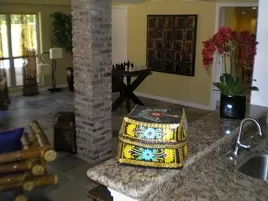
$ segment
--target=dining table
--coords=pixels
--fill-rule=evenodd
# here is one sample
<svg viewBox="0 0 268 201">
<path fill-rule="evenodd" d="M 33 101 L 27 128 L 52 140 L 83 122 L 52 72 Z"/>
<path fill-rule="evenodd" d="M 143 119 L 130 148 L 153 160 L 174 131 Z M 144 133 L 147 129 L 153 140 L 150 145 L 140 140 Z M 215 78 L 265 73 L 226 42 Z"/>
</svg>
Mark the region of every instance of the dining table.
<svg viewBox="0 0 268 201">
<path fill-rule="evenodd" d="M 148 76 L 152 74 L 151 70 L 145 69 L 132 71 L 128 71 L 120 69 L 113 69 L 112 74 L 112 79 L 116 79 L 117 83 L 119 87 L 120 96 L 112 103 L 112 111 L 116 111 L 119 107 L 123 105 L 124 102 L 126 102 L 126 108 L 129 113 L 131 110 L 131 101 L 135 104 L 144 105 L 144 103 L 136 96 L 134 92 L 137 88 Z M 125 80 L 121 78 L 126 78 L 126 83 Z"/>
</svg>

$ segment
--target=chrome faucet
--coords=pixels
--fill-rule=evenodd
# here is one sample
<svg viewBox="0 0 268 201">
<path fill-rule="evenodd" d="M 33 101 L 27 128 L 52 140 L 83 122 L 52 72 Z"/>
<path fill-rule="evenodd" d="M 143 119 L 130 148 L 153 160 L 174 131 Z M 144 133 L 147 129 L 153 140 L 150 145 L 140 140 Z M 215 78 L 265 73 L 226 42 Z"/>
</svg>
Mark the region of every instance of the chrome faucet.
<svg viewBox="0 0 268 201">
<path fill-rule="evenodd" d="M 252 118 L 246 118 L 241 121 L 238 135 L 236 141 L 234 145 L 234 149 L 229 153 L 228 152 L 227 156 L 230 160 L 234 160 L 237 156 L 238 155 L 238 151 L 240 148 L 249 149 L 251 147 L 251 143 L 247 145 L 246 144 L 242 144 L 240 140 L 241 140 L 243 132 L 243 129 L 245 122 L 250 121 L 252 121 L 256 125 L 258 130 L 258 134 L 259 136 L 263 136 L 262 128 L 261 127 L 259 123 L 256 119 Z M 254 136 L 251 136 L 250 141 L 254 138 Z"/>
</svg>

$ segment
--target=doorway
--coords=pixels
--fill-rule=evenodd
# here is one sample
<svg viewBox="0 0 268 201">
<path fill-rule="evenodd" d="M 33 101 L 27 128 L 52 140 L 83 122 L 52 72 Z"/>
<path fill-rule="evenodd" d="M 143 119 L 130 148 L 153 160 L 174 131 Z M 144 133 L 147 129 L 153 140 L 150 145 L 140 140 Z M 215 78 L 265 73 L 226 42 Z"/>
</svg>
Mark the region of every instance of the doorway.
<svg viewBox="0 0 268 201">
<path fill-rule="evenodd" d="M 256 35 L 257 19 L 258 7 L 258 3 L 217 3 L 216 8 L 215 33 L 220 26 L 227 26 L 238 32 L 245 31 L 250 31 L 250 33 Z M 222 64 L 221 57 L 217 55 L 214 65 L 212 69 L 212 73 L 213 77 L 211 81 L 216 82 L 220 81 L 220 77 L 222 73 Z M 215 91 L 216 87 L 214 85 L 211 98 L 211 108 L 214 109 L 219 106 L 220 96 L 220 91 Z M 236 72 L 238 76 L 243 77 L 244 81 L 247 82 L 252 74 L 252 71 L 245 71 L 242 67 L 238 65 Z"/>
<path fill-rule="evenodd" d="M 125 61 L 127 61 L 127 6 L 113 6 L 112 9 L 112 64 L 121 63 Z"/>
</svg>

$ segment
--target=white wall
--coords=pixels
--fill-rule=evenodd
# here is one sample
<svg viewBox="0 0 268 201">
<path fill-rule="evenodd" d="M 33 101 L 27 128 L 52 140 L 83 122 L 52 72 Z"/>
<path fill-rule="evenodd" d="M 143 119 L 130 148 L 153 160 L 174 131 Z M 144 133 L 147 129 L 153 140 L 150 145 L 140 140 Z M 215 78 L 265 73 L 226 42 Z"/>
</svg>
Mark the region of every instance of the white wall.
<svg viewBox="0 0 268 201">
<path fill-rule="evenodd" d="M 256 85 L 259 89 L 259 91 L 253 91 L 252 93 L 251 100 L 251 104 L 259 105 L 268 107 L 268 27 L 267 23 L 268 15 L 267 9 L 268 11 L 268 0 L 259 0 L 258 24 L 257 31 L 257 42 L 258 40 L 259 44 L 257 47 L 257 54 L 255 58 L 255 63 L 254 67 L 253 78 L 257 80 L 257 82 L 253 82 L 253 85 Z"/>
<path fill-rule="evenodd" d="M 112 62 L 113 64 L 120 63 L 127 61 L 127 7 L 125 6 L 113 6 L 112 13 Z"/>
</svg>

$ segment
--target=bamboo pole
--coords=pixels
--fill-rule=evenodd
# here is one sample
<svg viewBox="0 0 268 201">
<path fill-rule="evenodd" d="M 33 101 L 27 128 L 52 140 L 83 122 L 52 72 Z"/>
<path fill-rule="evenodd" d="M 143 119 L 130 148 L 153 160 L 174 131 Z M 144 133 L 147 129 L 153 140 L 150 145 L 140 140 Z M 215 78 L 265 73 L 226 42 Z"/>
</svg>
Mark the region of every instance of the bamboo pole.
<svg viewBox="0 0 268 201">
<path fill-rule="evenodd" d="M 44 153 L 44 158 L 45 160 L 50 162 L 55 160 L 57 155 L 55 151 L 52 149 L 51 148 L 49 141 L 46 135 L 41 127 L 37 121 L 32 121 L 29 126 L 32 132 L 35 137 L 33 140 L 33 147 L 36 147 L 39 145 L 41 147 L 47 148 L 47 150 L 45 154 Z M 36 140 L 38 143 L 39 144 L 37 146 Z"/>
<path fill-rule="evenodd" d="M 58 179 L 57 175 L 42 175 L 44 176 L 32 177 L 24 177 L 24 180 L 20 182 L 14 183 L 4 184 L 0 184 L 0 192 L 3 191 L 5 191 L 13 189 L 21 189 L 21 188 L 25 191 L 31 191 L 33 188 L 45 186 L 49 185 L 56 184 L 58 183 Z"/>
<path fill-rule="evenodd" d="M 21 142 L 23 149 L 29 149 L 30 147 L 30 143 L 29 139 L 28 134 L 24 132 L 21 138 Z"/>
<path fill-rule="evenodd" d="M 31 174 L 27 173 L 25 173 L 23 174 L 14 175 L 4 176 L 0 177 L 0 186 L 2 186 L 12 184 L 20 183 L 24 181 L 26 177 L 27 177 Z M 1 192 L 1 187 L 0 190 Z"/>
<path fill-rule="evenodd" d="M 55 160 L 56 158 L 56 152 L 50 148 L 48 147 L 42 147 L 44 148 L 36 147 L 32 147 L 32 148 L 24 150 L 13 152 L 2 154 L 0 156 L 0 164 L 3 163 L 12 162 L 17 161 L 30 159 L 37 158 L 44 158 L 45 160 L 50 162 Z"/>
<path fill-rule="evenodd" d="M 37 148 L 32 148 L 30 149 L 17 151 L 3 154 L 0 155 L 0 163 L 4 163 L 17 161 L 30 159 L 33 158 L 38 158 L 42 157 L 42 153 L 40 149 L 41 148 L 35 147 Z"/>
<path fill-rule="evenodd" d="M 0 164 L 0 173 L 8 173 L 22 171 L 30 170 L 31 171 L 33 175 L 39 175 L 44 174 L 45 170 L 44 163 L 41 162 L 40 159 L 35 159 L 33 160 L 28 160 L 11 163 L 4 164 Z"/>
<path fill-rule="evenodd" d="M 51 148 L 46 148 L 43 150 L 43 154 L 42 155 L 45 160 L 45 161 L 50 162 L 54 161 L 56 159 L 57 153 Z"/>
<path fill-rule="evenodd" d="M 33 160 L 31 163 L 31 170 L 32 174 L 37 176 L 40 175 L 44 174 L 45 170 L 45 167 L 43 162 L 39 160 Z"/>
<path fill-rule="evenodd" d="M 29 162 L 31 161 L 23 161 L 19 162 L 4 164 L 0 164 L 0 173 L 16 172 L 18 171 L 29 170 Z"/>
<path fill-rule="evenodd" d="M 29 140 L 29 142 L 32 148 L 34 145 L 35 144 L 37 144 L 39 147 L 36 136 L 32 133 L 30 133 L 28 134 Z"/>
<path fill-rule="evenodd" d="M 28 201 L 28 198 L 24 195 L 18 195 L 15 199 L 15 201 Z"/>
<path fill-rule="evenodd" d="M 31 129 L 34 134 L 35 135 L 40 146 L 40 147 L 49 146 L 50 146 L 49 140 L 48 140 L 46 135 L 43 130 L 40 126 L 38 122 L 36 121 L 32 121 L 29 126 L 30 126 Z"/>
</svg>

